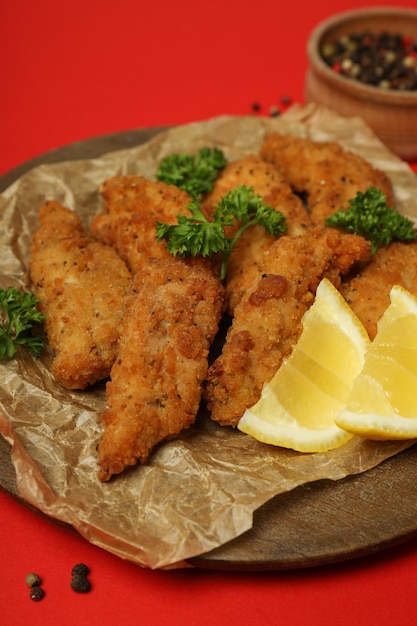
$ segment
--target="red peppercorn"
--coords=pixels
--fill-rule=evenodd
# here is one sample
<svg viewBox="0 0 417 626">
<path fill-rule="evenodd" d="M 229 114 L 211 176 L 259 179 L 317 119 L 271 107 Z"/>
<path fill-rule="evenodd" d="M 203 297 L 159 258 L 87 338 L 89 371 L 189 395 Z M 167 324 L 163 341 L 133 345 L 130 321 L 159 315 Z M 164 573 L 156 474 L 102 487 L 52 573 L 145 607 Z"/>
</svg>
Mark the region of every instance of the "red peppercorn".
<svg viewBox="0 0 417 626">
<path fill-rule="evenodd" d="M 403 36 L 401 40 L 401 43 L 403 47 L 405 50 L 409 50 L 413 48 L 413 40 L 411 36 Z"/>
<path fill-rule="evenodd" d="M 417 90 L 417 43 L 411 36 L 385 31 L 378 34 L 365 31 L 344 36 L 334 42 L 330 42 L 323 46 L 321 53 L 323 59 L 330 68 L 335 72 L 373 87 L 395 90 Z"/>
</svg>

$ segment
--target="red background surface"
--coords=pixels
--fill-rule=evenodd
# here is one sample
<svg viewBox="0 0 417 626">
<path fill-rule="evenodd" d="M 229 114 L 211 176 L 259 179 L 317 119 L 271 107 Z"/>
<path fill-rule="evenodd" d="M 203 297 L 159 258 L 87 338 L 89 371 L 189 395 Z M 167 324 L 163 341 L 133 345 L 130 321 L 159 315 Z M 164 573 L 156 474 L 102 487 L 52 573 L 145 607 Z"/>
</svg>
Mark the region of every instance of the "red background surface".
<svg viewBox="0 0 417 626">
<path fill-rule="evenodd" d="M 53 2 L 49 0 L 18 1 L 0 4 L 0 46 L 2 65 L 0 84 L 0 175 L 31 158 L 74 141 L 124 130 L 202 120 L 221 114 L 248 114 L 254 101 L 261 103 L 261 113 L 268 115 L 271 106 L 279 106 L 282 96 L 290 96 L 294 102 L 303 102 L 304 78 L 307 66 L 306 47 L 309 32 L 322 19 L 340 11 L 363 6 L 363 1 L 319 0 L 306 4 L 265 0 L 244 3 L 233 0 L 213 0 L 207 5 L 186 0 L 150 2 L 95 0 Z M 166 572 L 144 570 L 93 546 L 80 537 L 31 512 L 0 491 L 0 562 L 2 566 L 0 589 L 0 623 L 6 626 L 49 624 L 63 626 L 81 624 L 106 626 L 111 624 L 194 625 L 316 624 L 322 626 L 385 624 L 409 625 L 413 618 L 417 586 L 417 539 L 378 554 L 345 563 L 300 571 L 259 573 L 228 573 L 187 570 Z M 86 595 L 75 594 L 69 587 L 71 567 L 82 560 L 90 566 L 93 591 Z M 31 602 L 24 578 L 30 570 L 40 573 L 47 596 L 39 603 Z M 370 1 L 366 5 L 392 5 L 396 2 Z M 417 8 L 415 0 L 403 5 Z"/>
</svg>

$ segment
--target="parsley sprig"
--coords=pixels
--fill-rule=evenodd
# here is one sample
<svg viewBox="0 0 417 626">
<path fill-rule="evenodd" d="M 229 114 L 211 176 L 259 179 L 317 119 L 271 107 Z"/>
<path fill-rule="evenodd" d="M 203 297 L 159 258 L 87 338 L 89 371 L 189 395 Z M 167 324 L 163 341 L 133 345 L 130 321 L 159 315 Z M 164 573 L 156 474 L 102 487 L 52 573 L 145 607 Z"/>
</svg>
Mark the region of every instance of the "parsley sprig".
<svg viewBox="0 0 417 626">
<path fill-rule="evenodd" d="M 44 316 L 37 308 L 38 299 L 32 293 L 20 291 L 13 287 L 5 289 L 0 289 L 0 359 L 13 358 L 16 352 L 16 346 L 20 345 L 26 348 L 37 358 L 40 356 L 44 345 L 42 338 L 32 332 L 34 327 L 43 322 Z"/>
<path fill-rule="evenodd" d="M 222 252 L 222 259 L 220 273 L 221 280 L 225 279 L 228 260 L 237 240 L 248 227 L 258 224 L 262 225 L 267 232 L 277 237 L 284 233 L 286 229 L 286 220 L 284 214 L 265 204 L 260 196 L 256 194 L 251 186 L 240 185 L 225 194 L 215 208 L 212 222 L 208 220 L 202 210 L 199 201 L 195 198 L 188 206 L 192 216 L 177 215 L 177 224 L 170 225 L 159 222 L 156 228 L 158 241 L 165 240 L 169 252 L 174 255 L 185 256 L 194 256 L 201 255 L 206 257 Z M 230 237 L 226 236 L 225 228 L 238 224 L 236 232 Z"/>
<path fill-rule="evenodd" d="M 189 193 L 193 197 L 197 197 L 205 194 L 212 190 L 215 181 L 220 170 L 228 163 L 222 151 L 214 146 L 214 148 L 204 147 L 198 151 L 197 155 L 182 153 L 176 153 L 170 154 L 162 159 L 159 165 L 156 175 L 157 179 L 166 183 L 174 185 Z"/>
<path fill-rule="evenodd" d="M 357 192 L 356 197 L 350 200 L 347 209 L 340 210 L 325 219 L 326 226 L 340 228 L 348 232 L 361 235 L 371 242 L 371 254 L 375 253 L 380 247 L 389 245 L 392 241 L 411 241 L 417 238 L 417 232 L 412 221 L 387 204 L 386 197 L 382 191 L 371 186 L 364 192 Z"/>
</svg>

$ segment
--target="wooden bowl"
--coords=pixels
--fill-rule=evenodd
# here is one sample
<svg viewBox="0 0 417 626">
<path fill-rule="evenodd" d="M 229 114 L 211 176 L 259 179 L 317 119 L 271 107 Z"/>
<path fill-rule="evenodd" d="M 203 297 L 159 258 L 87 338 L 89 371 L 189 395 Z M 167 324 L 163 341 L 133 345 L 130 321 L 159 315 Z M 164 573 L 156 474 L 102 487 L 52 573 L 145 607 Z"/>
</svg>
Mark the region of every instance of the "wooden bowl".
<svg viewBox="0 0 417 626">
<path fill-rule="evenodd" d="M 411 161 L 417 160 L 417 90 L 401 91 L 365 84 L 356 79 L 347 77 L 331 69 L 321 56 L 321 50 L 324 45 L 337 41 L 344 36 L 368 30 L 376 34 L 386 31 L 393 34 L 400 33 L 417 41 L 417 9 L 379 7 L 362 9 L 340 13 L 319 24 L 312 32 L 308 42 L 307 51 L 310 64 L 306 77 L 305 98 L 307 103 L 314 102 L 328 107 L 345 116 L 360 116 L 382 141 L 386 146 L 403 159 Z"/>
</svg>

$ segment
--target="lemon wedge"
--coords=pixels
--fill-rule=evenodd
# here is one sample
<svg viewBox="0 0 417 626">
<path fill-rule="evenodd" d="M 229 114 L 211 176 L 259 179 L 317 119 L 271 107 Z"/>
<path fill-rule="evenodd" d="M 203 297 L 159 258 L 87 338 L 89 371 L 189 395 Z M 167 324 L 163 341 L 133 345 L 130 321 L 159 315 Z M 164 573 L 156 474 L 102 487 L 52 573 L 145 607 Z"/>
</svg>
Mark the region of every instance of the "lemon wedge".
<svg viewBox="0 0 417 626">
<path fill-rule="evenodd" d="M 245 411 L 238 424 L 238 429 L 262 442 L 303 452 L 323 452 L 341 446 L 354 436 L 336 424 L 335 419 L 346 404 L 353 382 L 363 367 L 365 354 L 371 342 L 363 326 L 339 292 L 327 279 L 323 279 L 318 286 L 314 303 L 304 315 L 302 322 L 302 333 L 290 356 L 281 366 L 271 381 L 263 386 L 261 397 L 255 405 Z"/>
<path fill-rule="evenodd" d="M 395 285 L 390 291 L 390 304 L 379 321 L 377 333 L 366 355 L 363 370 L 355 381 L 345 407 L 336 419 L 336 423 L 343 429 L 369 439 L 380 440 L 411 439 L 417 437 L 417 298 L 400 286 Z"/>
</svg>

